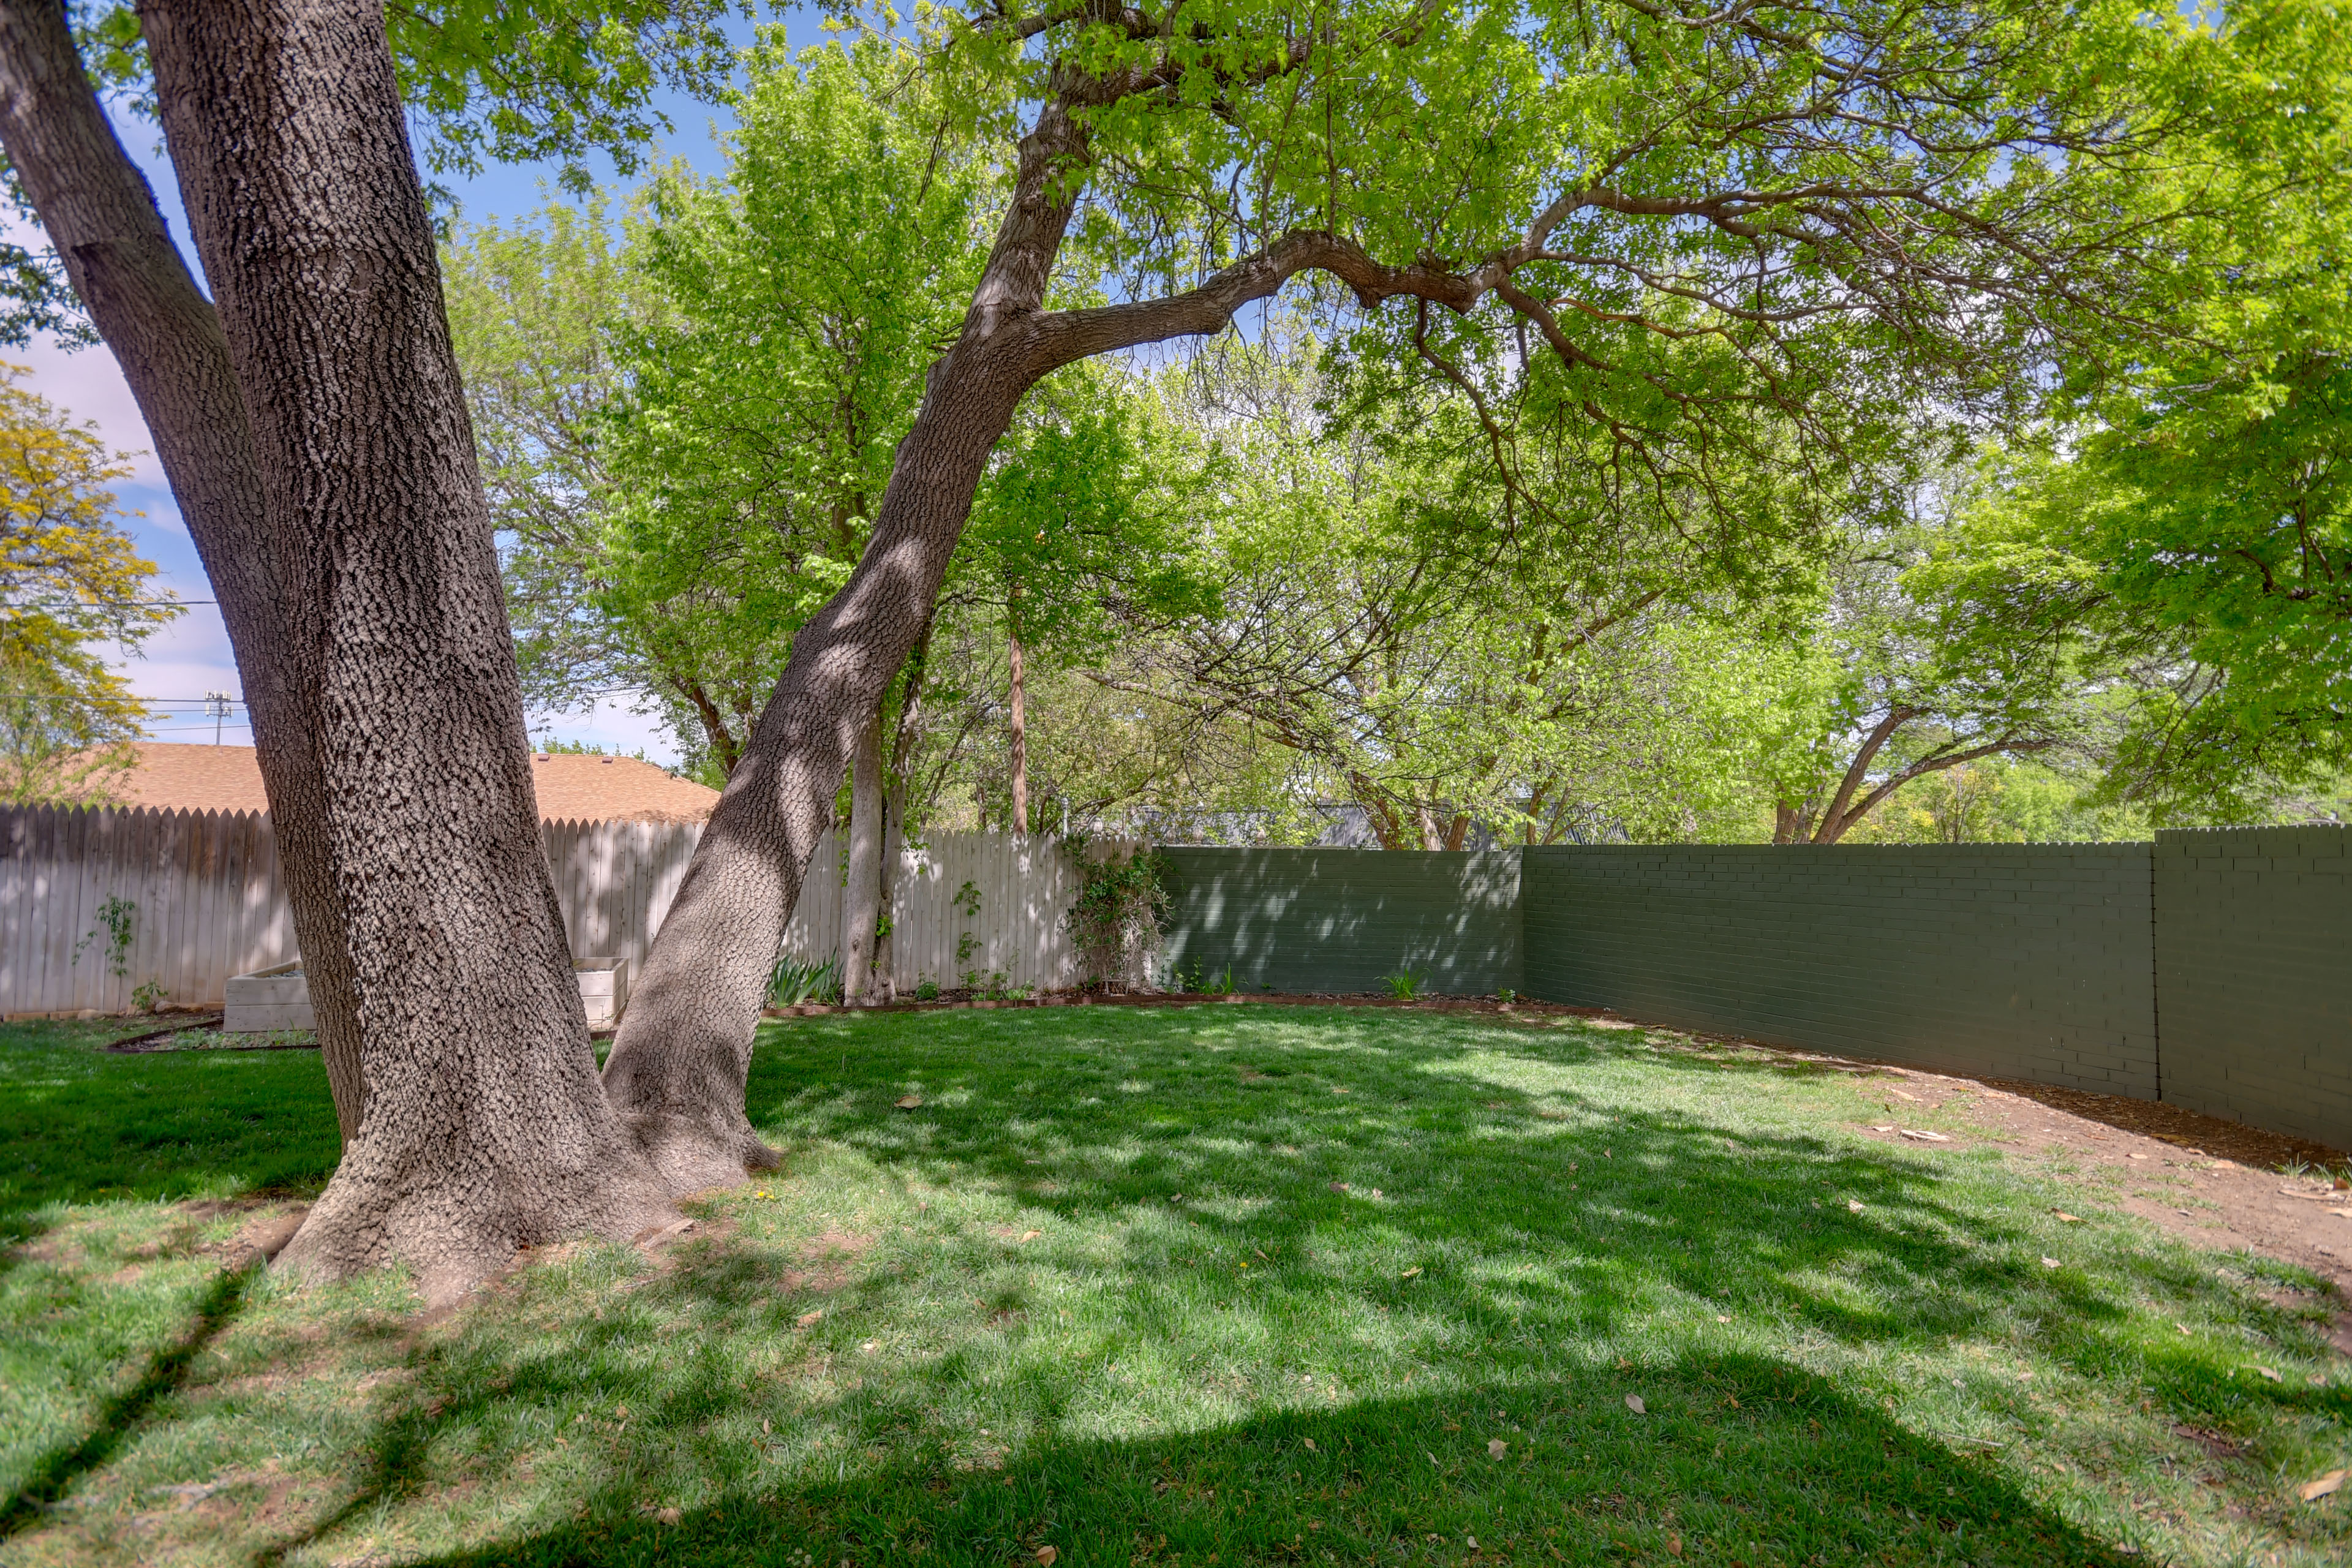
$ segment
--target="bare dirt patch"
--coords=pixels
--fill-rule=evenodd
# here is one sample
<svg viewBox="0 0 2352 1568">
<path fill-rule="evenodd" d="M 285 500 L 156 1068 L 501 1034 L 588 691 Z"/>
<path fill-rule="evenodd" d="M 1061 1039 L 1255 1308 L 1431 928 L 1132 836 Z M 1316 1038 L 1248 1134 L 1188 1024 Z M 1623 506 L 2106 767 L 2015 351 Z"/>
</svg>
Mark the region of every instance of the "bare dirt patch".
<svg viewBox="0 0 2352 1568">
<path fill-rule="evenodd" d="M 804 1239 L 795 1250 L 803 1267 L 785 1270 L 779 1280 L 780 1288 L 788 1294 L 835 1292 L 845 1287 L 852 1279 L 855 1263 L 875 1245 L 873 1237 L 830 1227 L 816 1237 Z"/>
</svg>

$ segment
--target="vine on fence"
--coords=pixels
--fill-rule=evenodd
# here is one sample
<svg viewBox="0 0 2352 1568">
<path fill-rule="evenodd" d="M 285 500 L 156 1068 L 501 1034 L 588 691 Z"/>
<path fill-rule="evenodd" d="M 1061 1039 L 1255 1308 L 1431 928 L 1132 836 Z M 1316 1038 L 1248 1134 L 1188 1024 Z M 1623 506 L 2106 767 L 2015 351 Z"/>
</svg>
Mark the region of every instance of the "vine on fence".
<svg viewBox="0 0 2352 1568">
<path fill-rule="evenodd" d="M 1066 921 L 1077 950 L 1083 987 L 1089 990 L 1129 984 L 1141 977 L 1136 973 L 1157 948 L 1162 920 L 1170 905 L 1158 857 L 1148 850 L 1090 863 L 1086 857 L 1086 839 L 1075 837 L 1066 842 L 1070 854 L 1082 868 L 1083 879 Z"/>
<path fill-rule="evenodd" d="M 73 952 L 73 962 L 78 965 L 82 951 L 103 933 L 108 938 L 106 952 L 110 972 L 118 979 L 128 979 L 129 956 L 135 934 L 138 907 L 135 901 L 110 895 L 98 909 L 97 917 L 100 923 L 78 942 Z"/>
</svg>

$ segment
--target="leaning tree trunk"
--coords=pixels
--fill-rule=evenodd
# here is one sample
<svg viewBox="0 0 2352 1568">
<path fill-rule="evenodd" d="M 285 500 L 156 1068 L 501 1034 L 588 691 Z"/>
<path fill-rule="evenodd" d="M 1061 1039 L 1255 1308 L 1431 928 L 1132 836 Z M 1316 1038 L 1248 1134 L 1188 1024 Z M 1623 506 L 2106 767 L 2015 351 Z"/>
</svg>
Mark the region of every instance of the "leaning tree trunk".
<svg viewBox="0 0 2352 1568">
<path fill-rule="evenodd" d="M 240 674 L 339 1124 L 347 1142 L 358 1131 L 363 1108 L 358 1004 L 326 846 L 326 781 L 310 741 L 313 715 L 281 639 L 279 607 L 295 597 L 289 562 L 255 543 L 268 536 L 258 459 L 219 321 L 171 239 L 146 181 L 126 155 L 84 72 L 61 5 L 0 5 L 0 140 L 95 327 L 114 353 L 158 451 L 176 503 L 215 589 Z"/>
<path fill-rule="evenodd" d="M 1327 235 L 1286 238 L 1283 250 L 1235 264 L 1202 287 L 1150 305 L 1052 312 L 1041 303 L 1081 187 L 1088 151 L 1079 107 L 1125 91 L 1118 84 L 1064 74 L 1071 93 L 1046 101 L 1022 142 L 1012 198 L 958 339 L 929 369 L 923 404 L 898 450 L 868 544 L 848 583 L 795 637 L 791 658 L 706 828 L 650 953 L 605 1068 L 605 1083 L 676 1191 L 740 1179 L 745 1167 L 775 1163 L 744 1115 L 744 1087 L 766 976 L 855 740 L 924 633 L 989 456 L 1028 387 L 1059 364 L 1149 342 L 1223 330 L 1241 303 L 1268 296 L 1300 266 L 1337 263 L 1365 274 L 1363 288 L 1386 287 L 1391 275 L 1356 267 L 1361 254 Z"/>
<path fill-rule="evenodd" d="M 852 804 L 842 921 L 843 1000 L 851 1006 L 866 1005 L 878 1000 L 874 984 L 877 932 L 879 922 L 884 829 L 884 801 L 881 716 L 878 709 L 858 733 L 850 767 Z"/>
<path fill-rule="evenodd" d="M 521 699 L 482 489 L 444 315 L 433 237 L 416 176 L 380 6 L 357 0 L 152 0 L 142 12 L 163 126 L 250 423 L 268 526 L 236 543 L 276 564 L 278 674 L 299 691 L 325 792 L 324 847 L 362 1016 L 366 1110 L 335 1174 L 280 1263 L 332 1275 L 404 1261 L 428 1300 L 447 1300 L 506 1263 L 518 1247 L 583 1234 L 625 1237 L 670 1216 L 667 1195 L 600 1088 L 536 818 Z"/>
<path fill-rule="evenodd" d="M 741 1178 L 746 1167 L 768 1168 L 779 1158 L 751 1130 L 744 1110 L 745 1083 L 765 980 L 853 745 L 929 625 L 937 595 L 990 455 L 1030 384 L 1073 354 L 1041 339 L 1037 309 L 1075 204 L 1076 185 L 1055 174 L 1083 153 L 1084 132 L 1060 105 L 1050 105 L 1023 141 L 1020 174 L 994 247 L 958 339 L 929 370 L 923 405 L 898 450 L 868 543 L 848 582 L 794 637 L 792 655 L 708 824 L 638 981 L 604 1073 L 614 1102 L 632 1113 L 643 1144 L 677 1193 Z"/>
<path fill-rule="evenodd" d="M 678 1194 L 741 1180 L 746 1168 L 770 1169 L 779 1158 L 753 1132 L 743 1108 L 746 1077 L 766 978 L 853 746 L 923 630 L 988 457 L 1031 380 L 1029 346 L 970 328 L 933 374 L 932 390 L 901 448 L 870 542 L 850 581 L 795 637 L 791 658 L 709 819 L 647 959 L 604 1071 L 614 1102 L 631 1113 L 643 1145 Z"/>
</svg>

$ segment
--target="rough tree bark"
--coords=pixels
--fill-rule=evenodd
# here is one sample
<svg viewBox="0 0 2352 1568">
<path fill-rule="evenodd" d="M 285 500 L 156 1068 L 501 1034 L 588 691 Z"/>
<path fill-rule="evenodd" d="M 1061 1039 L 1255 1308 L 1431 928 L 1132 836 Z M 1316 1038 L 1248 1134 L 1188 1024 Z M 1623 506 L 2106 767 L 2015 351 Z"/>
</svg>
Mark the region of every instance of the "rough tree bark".
<svg viewBox="0 0 2352 1568">
<path fill-rule="evenodd" d="M 878 1000 L 874 982 L 885 832 L 881 715 L 878 709 L 858 732 L 850 767 L 852 804 L 842 919 L 843 999 L 849 1005 L 868 1005 Z"/>
<path fill-rule="evenodd" d="M 1834 845 L 1901 787 L 1916 779 L 1991 755 L 2029 755 L 2054 748 L 2055 738 L 2005 734 L 1974 746 L 1948 742 L 1895 771 L 1856 800 L 1855 795 L 1868 781 L 1869 765 L 1903 726 L 1923 715 L 1923 710 L 1897 703 L 1868 731 L 1832 795 L 1816 820 L 1814 800 L 1798 805 L 1777 803 L 1775 844 Z"/>
<path fill-rule="evenodd" d="M 508 1261 L 519 1247 L 583 1234 L 628 1236 L 672 1216 L 667 1192 L 600 1089 L 536 821 L 520 694 L 484 497 L 444 315 L 432 233 L 416 176 L 380 5 L 359 0 L 150 0 L 142 11 L 165 135 L 223 327 L 261 478 L 264 527 L 228 542 L 276 565 L 278 597 L 238 611 L 273 616 L 275 673 L 297 691 L 324 790 L 323 848 L 362 1017 L 365 1109 L 333 1179 L 283 1255 L 281 1267 L 335 1275 L 404 1261 L 428 1300 L 449 1300 Z"/>
<path fill-rule="evenodd" d="M 79 296 L 123 372 L 216 595 L 237 663 L 341 1131 L 346 1142 L 357 1132 L 363 1107 L 359 1009 L 326 847 L 326 781 L 312 746 L 308 693 L 288 677 L 293 666 L 281 641 L 278 606 L 294 599 L 302 563 L 256 544 L 268 534 L 253 435 L 217 315 L 191 276 L 142 176 L 125 153 L 84 71 L 61 5 L 37 0 L 0 4 L 0 139 Z"/>
</svg>

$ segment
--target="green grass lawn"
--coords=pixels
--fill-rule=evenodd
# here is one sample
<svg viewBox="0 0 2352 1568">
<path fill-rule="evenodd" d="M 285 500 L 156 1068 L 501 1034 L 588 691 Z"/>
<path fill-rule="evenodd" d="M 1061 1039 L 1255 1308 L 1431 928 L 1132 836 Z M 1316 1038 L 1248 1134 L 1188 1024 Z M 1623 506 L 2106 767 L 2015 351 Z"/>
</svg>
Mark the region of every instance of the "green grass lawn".
<svg viewBox="0 0 2352 1568">
<path fill-rule="evenodd" d="M 1958 1108 L 1931 1115 L 1955 1142 L 1894 1150 L 1864 1135 L 1881 1105 L 1854 1074 L 1652 1034 L 1462 1015 L 1208 1005 L 838 1016 L 770 1026 L 753 1064 L 751 1116 L 788 1154 L 772 1180 L 694 1205 L 700 1229 L 661 1258 L 596 1245 L 545 1254 L 451 1316 L 425 1321 L 397 1279 L 292 1293 L 264 1273 L 222 1273 L 226 1239 L 257 1214 L 216 1200 L 317 1183 L 332 1155 L 333 1120 L 314 1057 L 100 1057 L 85 1029 L 0 1033 L 0 1104 L 16 1247 L 0 1277 L 1 1561 L 31 1563 L 1347 1563 L 1882 1564 L 2342 1563 L 2352 1556 L 2352 1490 L 2305 1503 L 2296 1486 L 2352 1461 L 2345 1371 L 2325 1350 L 2315 1282 L 2279 1264 L 2196 1253 L 2116 1213 L 2105 1176 L 2002 1151 Z"/>
</svg>

